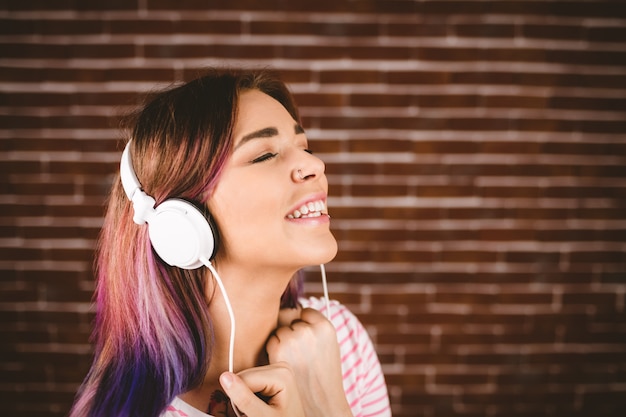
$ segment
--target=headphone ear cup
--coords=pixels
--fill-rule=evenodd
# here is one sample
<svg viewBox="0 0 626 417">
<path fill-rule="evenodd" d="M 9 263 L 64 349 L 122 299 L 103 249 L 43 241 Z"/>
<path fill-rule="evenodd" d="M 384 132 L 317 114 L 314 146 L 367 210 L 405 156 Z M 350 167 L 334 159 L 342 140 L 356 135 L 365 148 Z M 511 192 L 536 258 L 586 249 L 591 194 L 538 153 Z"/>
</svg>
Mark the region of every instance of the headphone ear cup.
<svg viewBox="0 0 626 417">
<path fill-rule="evenodd" d="M 169 265 L 185 269 L 196 269 L 203 265 L 201 258 L 212 259 L 217 246 L 214 231 L 204 214 L 194 205 L 186 201 L 178 199 L 169 199 L 158 205 L 148 223 L 150 240 L 154 249 L 161 259 Z"/>
</svg>

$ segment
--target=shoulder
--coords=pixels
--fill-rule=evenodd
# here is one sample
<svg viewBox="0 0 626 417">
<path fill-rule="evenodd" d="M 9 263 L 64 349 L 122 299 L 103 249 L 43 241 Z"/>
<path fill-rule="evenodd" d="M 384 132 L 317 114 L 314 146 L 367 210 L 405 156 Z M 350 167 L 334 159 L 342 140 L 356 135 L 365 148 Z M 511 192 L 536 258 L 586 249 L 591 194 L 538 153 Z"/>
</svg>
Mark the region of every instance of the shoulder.
<svg viewBox="0 0 626 417">
<path fill-rule="evenodd" d="M 174 399 L 166 409 L 159 417 L 211 417 L 211 416 L 200 411 L 185 402 L 178 397 L 175 397 Z"/>
<path fill-rule="evenodd" d="M 360 326 L 360 322 L 356 316 L 345 306 L 336 300 L 330 300 L 328 304 L 329 311 L 327 311 L 327 304 L 324 298 L 311 297 L 306 298 L 300 298 L 299 301 L 302 308 L 311 308 L 317 310 L 329 318 L 335 327 L 349 325 L 353 326 L 357 325 Z"/>
</svg>

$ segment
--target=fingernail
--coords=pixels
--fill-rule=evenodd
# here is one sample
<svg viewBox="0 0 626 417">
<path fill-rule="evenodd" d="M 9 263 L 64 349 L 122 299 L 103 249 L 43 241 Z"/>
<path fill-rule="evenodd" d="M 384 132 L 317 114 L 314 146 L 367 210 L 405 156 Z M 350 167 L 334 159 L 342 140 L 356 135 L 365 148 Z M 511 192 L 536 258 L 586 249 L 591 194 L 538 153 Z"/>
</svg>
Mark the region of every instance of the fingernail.
<svg viewBox="0 0 626 417">
<path fill-rule="evenodd" d="M 229 372 L 224 372 L 220 377 L 220 382 L 222 386 L 226 389 L 230 388 L 233 382 L 233 375 Z"/>
</svg>

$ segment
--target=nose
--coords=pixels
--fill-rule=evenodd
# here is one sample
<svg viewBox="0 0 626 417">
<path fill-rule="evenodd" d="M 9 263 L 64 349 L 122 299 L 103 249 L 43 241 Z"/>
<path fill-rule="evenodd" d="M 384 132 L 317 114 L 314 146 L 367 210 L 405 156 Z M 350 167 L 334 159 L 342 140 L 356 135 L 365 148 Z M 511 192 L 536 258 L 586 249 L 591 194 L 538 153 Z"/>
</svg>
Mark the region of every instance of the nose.
<svg viewBox="0 0 626 417">
<path fill-rule="evenodd" d="M 293 181 L 298 183 L 308 181 L 323 175 L 325 171 L 325 164 L 321 159 L 307 151 L 305 151 L 304 155 L 305 156 L 297 159 L 291 174 Z"/>
</svg>

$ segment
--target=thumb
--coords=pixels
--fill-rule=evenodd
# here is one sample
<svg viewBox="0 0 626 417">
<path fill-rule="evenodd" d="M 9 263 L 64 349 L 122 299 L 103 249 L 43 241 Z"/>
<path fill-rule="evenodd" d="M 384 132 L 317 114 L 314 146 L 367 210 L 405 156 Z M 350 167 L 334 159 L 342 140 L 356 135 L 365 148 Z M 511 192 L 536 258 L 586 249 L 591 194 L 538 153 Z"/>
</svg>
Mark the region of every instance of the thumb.
<svg viewBox="0 0 626 417">
<path fill-rule="evenodd" d="M 228 372 L 223 372 L 220 377 L 219 380 L 222 387 L 234 406 L 247 415 L 263 415 L 265 403 L 256 396 L 240 377 L 235 374 Z"/>
</svg>

